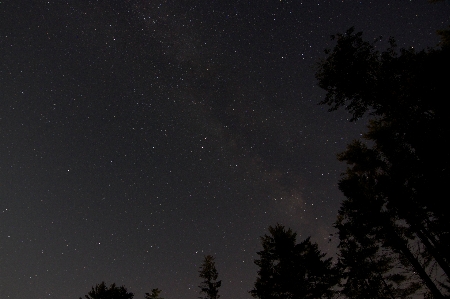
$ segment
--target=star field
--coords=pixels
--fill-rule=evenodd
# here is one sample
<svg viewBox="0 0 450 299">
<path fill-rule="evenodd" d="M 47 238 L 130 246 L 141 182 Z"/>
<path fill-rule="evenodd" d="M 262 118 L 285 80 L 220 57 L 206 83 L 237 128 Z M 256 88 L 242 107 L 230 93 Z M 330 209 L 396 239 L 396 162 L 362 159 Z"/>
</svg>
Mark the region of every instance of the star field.
<svg viewBox="0 0 450 299">
<path fill-rule="evenodd" d="M 421 48 L 437 45 L 435 30 L 449 26 L 449 3 L 429 4 L 425 1 L 208 1 L 93 1 L 16 1 L 0 1 L 0 294 L 0 298 L 78 298 L 102 281 L 124 285 L 140 299 L 153 288 L 163 289 L 161 296 L 167 299 L 198 297 L 198 268 L 205 254 L 214 254 L 221 284 L 221 298 L 248 298 L 257 274 L 253 262 L 260 247 L 259 237 L 265 233 L 268 226 L 279 222 L 297 231 L 300 240 L 310 235 L 323 251 L 334 254 L 336 242 L 329 239 L 342 196 L 336 186 L 344 167 L 335 156 L 364 131 L 365 121 L 349 123 L 346 112 L 327 112 L 327 107 L 316 105 L 325 95 L 316 85 L 314 74 L 317 62 L 324 57 L 324 49 L 333 45 L 329 36 L 355 26 L 368 40 L 382 36 L 380 47 L 386 44 L 387 37 L 394 36 L 399 46 Z"/>
</svg>

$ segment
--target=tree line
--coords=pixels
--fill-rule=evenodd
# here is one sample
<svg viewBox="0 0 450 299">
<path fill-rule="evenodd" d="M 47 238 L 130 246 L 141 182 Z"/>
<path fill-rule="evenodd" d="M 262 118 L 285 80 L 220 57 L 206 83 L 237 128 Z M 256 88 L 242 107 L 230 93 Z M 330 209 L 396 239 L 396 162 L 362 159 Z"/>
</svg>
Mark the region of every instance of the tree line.
<svg viewBox="0 0 450 299">
<path fill-rule="evenodd" d="M 309 237 L 298 245 L 296 239 L 296 233 L 278 223 L 275 227 L 269 227 L 269 235 L 264 235 L 261 239 L 263 250 L 257 253 L 259 257 L 254 263 L 259 266 L 258 276 L 253 289 L 249 293 L 256 298 L 326 298 L 331 298 L 334 294 L 334 287 L 339 280 L 338 270 L 332 265 L 331 258 L 325 258 L 325 254 L 320 252 L 317 244 L 311 242 Z M 215 265 L 215 258 L 211 255 L 206 255 L 199 269 L 199 276 L 202 280 L 199 286 L 200 299 L 220 299 L 219 290 L 222 281 L 218 279 L 218 272 Z M 93 287 L 84 298 L 89 299 L 133 299 L 134 294 L 128 291 L 125 286 L 118 286 L 114 283 L 108 286 L 103 282 Z M 145 294 L 145 299 L 165 299 L 160 296 L 161 290 L 156 288 Z"/>
<path fill-rule="evenodd" d="M 450 83 L 450 30 L 438 30 L 441 40 L 438 46 L 422 50 L 399 48 L 393 38 L 389 38 L 389 46 L 384 51 L 378 50 L 379 40 L 365 41 L 362 33 L 351 28 L 344 33 L 333 36 L 335 48 L 326 50 L 326 58 L 318 63 L 316 75 L 319 86 L 327 92 L 325 98 L 320 104 L 329 106 L 331 112 L 344 107 L 351 115 L 351 121 L 369 117 L 367 132 L 358 140 L 353 141 L 337 158 L 348 165 L 338 184 L 345 197 L 338 212 L 337 219 L 334 224 L 339 236 L 338 254 L 335 260 L 327 257 L 310 238 L 297 242 L 296 233 L 280 224 L 269 227 L 268 234 L 261 237 L 262 249 L 254 263 L 258 266 L 257 278 L 249 295 L 261 299 L 284 299 L 347 298 L 358 299 L 435 298 L 450 298 L 450 215 L 448 192 L 450 152 L 447 142 L 450 137 L 447 106 Z M 199 277 L 203 280 L 199 287 L 203 299 L 218 299 L 221 285 L 213 256 L 207 255 L 199 271 Z M 85 299 L 130 299 L 134 296 L 123 287 L 101 283 L 92 288 Z M 145 295 L 146 299 L 160 299 L 161 290 L 155 289 Z"/>
<path fill-rule="evenodd" d="M 215 258 L 211 255 L 206 255 L 199 270 L 199 277 L 203 279 L 199 286 L 200 292 L 203 296 L 199 297 L 201 299 L 219 299 L 220 295 L 218 293 L 221 284 L 221 280 L 218 280 L 218 272 L 215 265 Z M 107 287 L 104 281 L 92 288 L 84 297 L 87 299 L 133 299 L 134 293 L 128 291 L 125 286 L 118 286 L 114 283 Z M 151 290 L 151 293 L 145 293 L 145 299 L 165 299 L 159 296 L 162 290 L 156 288 Z"/>
</svg>

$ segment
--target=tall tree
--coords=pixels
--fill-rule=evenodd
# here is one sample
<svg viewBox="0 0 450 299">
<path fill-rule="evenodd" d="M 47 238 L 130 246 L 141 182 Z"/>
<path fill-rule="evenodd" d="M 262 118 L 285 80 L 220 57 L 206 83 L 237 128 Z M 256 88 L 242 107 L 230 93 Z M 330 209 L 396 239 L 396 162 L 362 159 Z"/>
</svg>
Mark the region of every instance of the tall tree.
<svg viewBox="0 0 450 299">
<path fill-rule="evenodd" d="M 418 256 L 412 253 L 410 243 L 418 239 L 424 241 L 418 237 L 417 231 L 409 224 L 400 218 L 398 209 L 393 209 L 387 195 L 393 190 L 386 190 L 385 184 L 391 185 L 390 180 L 392 176 L 382 170 L 385 162 L 378 159 L 377 150 L 370 149 L 360 142 L 356 140 L 348 147 L 347 151 L 340 155 L 340 159 L 349 162 L 353 167 L 348 169 L 345 175 L 339 183 L 339 188 L 347 198 L 342 205 L 336 227 L 339 229 L 341 241 L 341 255 L 345 254 L 345 246 L 351 239 L 364 244 L 363 240 L 367 241 L 369 237 L 375 240 L 373 244 L 378 244 L 379 250 L 389 248 L 393 253 L 401 255 L 396 258 L 404 258 L 408 263 L 407 267 L 411 273 L 416 273 L 436 298 L 442 298 L 442 294 L 438 289 L 434 281 L 435 277 L 430 277 L 426 270 L 427 263 L 421 263 Z M 392 271 L 393 267 L 389 266 L 385 271 Z M 376 280 L 371 280 L 372 285 Z M 398 286 L 396 292 L 400 291 Z M 358 275 L 358 279 L 363 277 Z"/>
<path fill-rule="evenodd" d="M 375 43 L 363 41 L 361 32 L 356 33 L 352 27 L 346 33 L 335 36 L 337 40 L 335 48 L 327 51 L 327 58 L 321 62 L 316 76 L 320 86 L 326 90 L 327 94 L 322 104 L 328 104 L 333 111 L 343 106 L 352 113 L 352 120 L 356 120 L 367 113 L 373 117 L 364 138 L 368 140 L 371 147 L 362 142 L 354 142 L 339 158 L 350 165 L 340 184 L 340 188 L 351 201 L 367 202 L 373 200 L 380 203 L 379 208 L 367 214 L 368 218 L 373 220 L 371 229 L 380 228 L 376 236 L 393 250 L 401 253 L 409 262 L 436 298 L 443 296 L 420 262 L 409 248 L 411 242 L 419 240 L 425 249 L 423 256 L 430 254 L 448 278 L 450 274 L 450 234 L 449 211 L 440 197 L 446 192 L 445 183 L 449 180 L 450 153 L 442 144 L 443 136 L 449 136 L 450 128 L 446 120 L 445 102 L 450 75 L 436 70 L 447 70 L 450 66 L 450 52 L 444 39 L 441 48 L 424 50 L 418 52 L 413 49 L 397 49 L 394 39 L 390 39 L 390 47 L 384 52 L 377 51 Z M 354 190 L 364 190 L 363 186 L 370 184 L 369 192 L 356 194 Z M 381 214 L 389 225 L 378 225 L 377 220 Z M 361 209 L 364 204 L 357 204 Z"/>
<path fill-rule="evenodd" d="M 85 296 L 86 299 L 132 299 L 134 295 L 132 292 L 128 292 L 126 288 L 124 286 L 118 287 L 115 283 L 111 284 L 109 288 L 106 286 L 105 282 L 101 282 L 103 283 L 98 284 L 94 287 L 92 287 L 91 291 L 86 295 Z M 81 296 L 80 299 L 82 299 Z"/>
<path fill-rule="evenodd" d="M 442 139 L 450 133 L 450 127 L 446 120 L 445 100 L 447 93 L 447 83 L 450 76 L 436 71 L 449 69 L 450 65 L 450 54 L 448 50 L 433 49 L 417 52 L 412 49 L 397 49 L 394 39 L 389 40 L 391 45 L 385 52 L 376 51 L 375 43 L 364 41 L 361 32 L 355 33 L 352 27 L 344 34 L 336 35 L 337 41 L 334 51 L 328 51 L 328 56 L 320 65 L 316 75 L 319 81 L 319 85 L 327 91 L 325 100 L 320 103 L 330 105 L 332 111 L 343 106 L 352 113 L 352 120 L 360 119 L 367 111 L 374 118 L 365 137 L 375 144 L 373 148 L 380 159 L 386 162 L 383 171 L 391 176 L 392 185 L 388 189 L 396 188 L 397 196 L 391 196 L 390 203 L 398 206 L 399 211 L 405 211 L 404 216 L 409 216 L 411 222 L 423 221 L 423 207 L 440 219 L 449 216 L 448 209 L 442 209 L 445 205 L 439 198 L 449 176 L 450 153 L 442 145 Z"/>
<path fill-rule="evenodd" d="M 205 256 L 202 264 L 199 270 L 199 277 L 203 279 L 203 281 L 199 287 L 200 289 L 200 293 L 205 295 L 198 298 L 207 299 L 217 299 L 221 296 L 218 293 L 221 286 L 221 280 L 217 280 L 218 278 L 218 273 L 215 266 L 215 258 L 211 255 Z"/>
<path fill-rule="evenodd" d="M 402 231 L 402 227 L 395 225 L 395 221 L 384 208 L 385 201 L 376 197 L 376 193 L 372 191 L 373 186 L 368 178 L 363 178 L 363 182 L 354 174 L 346 179 L 341 181 L 339 186 L 347 198 L 341 205 L 335 226 L 339 231 L 339 265 L 342 281 L 342 293 L 349 298 L 408 298 L 412 294 L 419 290 L 422 284 L 417 283 L 412 274 L 400 269 L 399 265 L 400 258 L 397 250 L 392 250 L 393 232 L 397 232 L 395 239 L 399 238 L 398 233 Z"/>
<path fill-rule="evenodd" d="M 331 263 L 331 258 L 324 259 L 325 255 L 319 251 L 317 244 L 311 242 L 309 238 L 296 245 L 296 234 L 290 229 L 284 229 L 286 228 L 278 223 L 275 227 L 269 227 L 269 231 L 270 235 L 264 235 L 261 239 L 263 250 L 257 253 L 261 259 L 255 260 L 255 264 L 259 267 L 258 276 L 253 289 L 250 292 L 253 297 L 262 299 L 287 298 L 331 298 L 334 294 L 333 288 L 337 283 L 337 274 Z"/>
</svg>

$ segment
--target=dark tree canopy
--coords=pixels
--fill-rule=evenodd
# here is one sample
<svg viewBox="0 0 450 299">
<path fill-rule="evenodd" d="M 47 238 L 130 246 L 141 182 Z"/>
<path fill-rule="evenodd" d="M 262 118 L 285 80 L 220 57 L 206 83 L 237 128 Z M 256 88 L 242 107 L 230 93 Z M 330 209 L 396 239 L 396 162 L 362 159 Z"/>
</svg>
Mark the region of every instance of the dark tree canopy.
<svg viewBox="0 0 450 299">
<path fill-rule="evenodd" d="M 403 258 L 405 267 L 421 279 L 435 298 L 443 298 L 442 290 L 429 270 L 438 265 L 448 279 L 450 272 L 450 235 L 449 210 L 442 195 L 447 193 L 446 183 L 449 179 L 450 154 L 443 142 L 450 134 L 450 127 L 446 119 L 450 62 L 450 49 L 448 45 L 448 30 L 441 31 L 442 41 L 439 48 L 416 51 L 412 49 L 398 49 L 393 38 L 389 40 L 390 47 L 384 51 L 377 50 L 376 43 L 364 41 L 361 32 L 355 32 L 352 27 L 346 33 L 333 36 L 337 43 L 333 50 L 326 50 L 327 58 L 320 63 L 316 76 L 320 86 L 328 92 L 321 104 L 328 104 L 332 111 L 344 106 L 352 115 L 352 122 L 365 115 L 372 117 L 363 140 L 352 142 L 345 152 L 338 156 L 349 165 L 338 186 L 347 198 L 343 203 L 336 226 L 341 232 L 341 255 L 358 254 L 366 255 L 361 261 L 376 257 L 381 250 L 390 250 L 398 259 Z M 375 266 L 380 262 L 384 263 L 384 267 L 377 267 L 377 271 L 366 273 L 369 277 L 378 271 L 385 290 L 392 290 L 387 274 L 392 269 L 390 260 L 376 259 L 370 262 Z M 359 270 L 356 264 L 353 271 L 346 274 L 348 279 Z M 404 289 L 404 295 L 414 289 L 414 283 Z M 412 244 L 419 244 L 420 251 L 412 252 Z M 355 276 L 355 284 L 362 277 L 360 273 Z M 349 270 L 351 262 L 346 260 L 345 264 Z M 372 252 L 364 252 L 372 247 Z"/>
<path fill-rule="evenodd" d="M 345 190 L 347 199 L 342 203 L 335 226 L 339 232 L 339 266 L 342 287 L 341 293 L 349 298 L 361 299 L 366 298 L 406 298 L 420 289 L 422 284 L 417 282 L 408 271 L 401 271 L 396 268 L 400 257 L 396 251 L 388 250 L 393 246 L 392 242 L 405 240 L 398 235 L 402 228 L 396 225 L 390 214 L 383 210 L 384 201 L 377 199 L 374 194 L 370 180 L 362 182 L 353 176 L 340 184 L 341 190 Z"/>
<path fill-rule="evenodd" d="M 324 259 L 325 255 L 318 250 L 317 244 L 311 242 L 309 238 L 296 245 L 296 234 L 290 229 L 285 229 L 284 226 L 278 224 L 274 227 L 269 227 L 269 231 L 270 235 L 266 235 L 260 238 L 264 250 L 258 252 L 260 259 L 255 260 L 255 264 L 259 267 L 257 279 L 255 283 L 254 289 L 250 292 L 253 297 L 262 299 L 287 298 L 330 298 L 334 295 L 333 288 L 337 282 L 337 275 L 331 264 L 331 259 Z"/>
<path fill-rule="evenodd" d="M 215 258 L 211 255 L 204 256 L 204 260 L 199 270 L 199 277 L 203 279 L 202 283 L 199 287 L 200 289 L 200 293 L 204 294 L 204 297 L 198 297 L 204 299 L 217 299 L 221 296 L 218 294 L 221 284 L 221 280 L 217 280 L 218 278 L 218 273 L 215 266 Z"/>
<path fill-rule="evenodd" d="M 86 295 L 85 296 L 86 299 L 132 299 L 134 295 L 132 292 L 128 292 L 126 288 L 124 286 L 118 287 L 115 283 L 111 284 L 109 289 L 103 281 L 102 283 L 98 284 L 94 287 L 92 287 L 91 291 Z M 81 296 L 80 299 L 82 299 Z"/>
</svg>

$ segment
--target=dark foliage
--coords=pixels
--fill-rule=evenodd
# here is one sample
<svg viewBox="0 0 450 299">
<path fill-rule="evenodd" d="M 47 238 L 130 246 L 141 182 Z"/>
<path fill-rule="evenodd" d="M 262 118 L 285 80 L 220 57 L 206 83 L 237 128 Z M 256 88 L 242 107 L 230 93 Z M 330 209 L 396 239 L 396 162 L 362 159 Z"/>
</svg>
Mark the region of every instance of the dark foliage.
<svg viewBox="0 0 450 299">
<path fill-rule="evenodd" d="M 257 253 L 261 259 L 255 260 L 255 264 L 259 267 L 257 279 L 254 288 L 250 293 L 256 298 L 266 299 L 281 298 L 331 298 L 334 294 L 333 288 L 337 282 L 337 275 L 336 271 L 331 264 L 331 258 L 324 259 L 325 255 L 319 251 L 317 244 L 311 242 L 309 238 L 296 245 L 296 234 L 290 229 L 285 229 L 284 226 L 278 224 L 274 227 L 269 227 L 269 231 L 270 235 L 264 235 L 261 239 L 263 250 Z"/>
<path fill-rule="evenodd" d="M 332 111 L 344 106 L 352 115 L 352 122 L 368 113 L 372 118 L 364 137 L 368 142 L 356 141 L 349 145 L 346 151 L 339 156 L 339 160 L 348 162 L 349 167 L 340 182 L 339 187 L 347 198 L 344 203 L 336 226 L 341 232 L 341 254 L 364 254 L 359 263 L 367 262 L 367 258 L 387 248 L 407 261 L 405 266 L 417 274 L 435 298 L 443 298 L 427 268 L 432 262 L 438 265 L 449 278 L 450 245 L 449 212 L 442 197 L 446 192 L 446 182 L 450 179 L 449 172 L 450 153 L 443 144 L 450 128 L 446 120 L 446 101 L 448 97 L 450 54 L 448 43 L 448 31 L 441 31 L 442 41 L 440 48 L 423 50 L 418 52 L 413 49 L 397 49 L 394 39 L 390 39 L 390 47 L 384 52 L 377 51 L 374 42 L 363 41 L 361 32 L 356 33 L 352 27 L 344 34 L 337 34 L 335 49 L 327 51 L 328 56 L 320 65 L 316 75 L 320 86 L 327 91 L 326 99 L 320 103 L 329 105 Z M 404 297 L 414 288 L 413 284 L 401 295 L 392 293 L 393 287 L 385 273 L 392 273 L 389 258 L 371 263 L 383 263 L 384 267 L 376 266 L 376 270 L 366 274 L 346 273 L 347 288 L 352 281 L 350 275 L 355 275 L 355 282 L 365 275 L 377 289 L 375 276 L 380 278 L 385 290 L 393 297 Z M 423 250 L 413 254 L 410 246 L 417 241 Z M 357 283 L 361 289 L 365 288 L 361 281 Z M 350 268 L 349 260 L 344 263 Z M 355 264 L 354 271 L 358 270 Z"/>
<path fill-rule="evenodd" d="M 156 289 L 152 289 L 152 293 L 151 294 L 147 293 L 145 293 L 145 299 L 165 299 L 160 297 L 159 298 L 159 294 L 163 291 L 157 288 Z"/>
<path fill-rule="evenodd" d="M 342 204 L 335 227 L 339 230 L 339 264 L 342 288 L 341 293 L 349 298 L 407 298 L 421 288 L 421 284 L 416 281 L 408 271 L 398 269 L 400 256 L 397 251 L 388 250 L 394 247 L 392 241 L 404 242 L 404 238 L 402 238 L 403 228 L 395 223 L 395 219 L 384 209 L 385 202 L 374 196 L 370 179 L 366 178 L 361 179 L 357 176 L 349 174 L 350 177 L 346 180 L 341 181 L 340 187 L 348 197 Z"/>
<path fill-rule="evenodd" d="M 217 299 L 221 296 L 218 293 L 221 285 L 221 281 L 216 279 L 218 279 L 218 273 L 215 266 L 215 259 L 212 255 L 208 255 L 204 257 L 203 263 L 201 266 L 199 272 L 199 276 L 204 280 L 199 287 L 201 289 L 200 293 L 202 293 L 206 296 L 198 298 L 207 299 Z"/>
<path fill-rule="evenodd" d="M 117 287 L 115 283 L 111 284 L 109 288 L 106 286 L 104 282 L 103 282 L 99 284 L 98 284 L 94 287 L 92 287 L 91 291 L 86 295 L 85 296 L 86 299 L 132 299 L 134 295 L 133 293 L 127 291 L 127 290 L 124 286 L 118 287 Z M 82 299 L 81 296 L 80 299 Z"/>
</svg>

